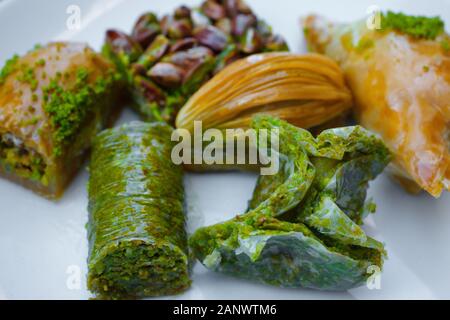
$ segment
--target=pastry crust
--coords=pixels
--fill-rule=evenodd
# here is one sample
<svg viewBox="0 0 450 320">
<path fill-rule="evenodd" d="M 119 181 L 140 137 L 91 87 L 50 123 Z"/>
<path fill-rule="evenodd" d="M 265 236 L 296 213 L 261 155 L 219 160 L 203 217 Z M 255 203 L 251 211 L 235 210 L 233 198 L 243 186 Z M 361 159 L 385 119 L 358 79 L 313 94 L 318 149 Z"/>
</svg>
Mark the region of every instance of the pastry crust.
<svg viewBox="0 0 450 320">
<path fill-rule="evenodd" d="M 449 42 L 449 36 L 443 32 L 434 39 L 414 37 L 403 32 L 391 30 L 378 31 L 368 30 L 364 20 L 348 25 L 334 24 L 318 16 L 309 16 L 304 21 L 305 34 L 309 47 L 314 51 L 325 54 L 338 62 L 343 70 L 354 97 L 356 118 L 363 126 L 380 134 L 395 156 L 391 169 L 395 177 L 409 191 L 416 192 L 420 188 L 438 198 L 443 190 L 450 190 L 450 153 L 449 149 L 450 115 L 450 53 L 443 44 Z"/>
<path fill-rule="evenodd" d="M 58 198 L 62 194 L 65 187 L 81 165 L 85 155 L 90 146 L 92 137 L 111 120 L 119 97 L 120 79 L 114 75 L 114 66 L 83 43 L 70 43 L 56 42 L 30 52 L 14 61 L 0 83 L 0 138 L 3 142 L 0 146 L 0 174 L 40 194 L 50 198 Z"/>
</svg>

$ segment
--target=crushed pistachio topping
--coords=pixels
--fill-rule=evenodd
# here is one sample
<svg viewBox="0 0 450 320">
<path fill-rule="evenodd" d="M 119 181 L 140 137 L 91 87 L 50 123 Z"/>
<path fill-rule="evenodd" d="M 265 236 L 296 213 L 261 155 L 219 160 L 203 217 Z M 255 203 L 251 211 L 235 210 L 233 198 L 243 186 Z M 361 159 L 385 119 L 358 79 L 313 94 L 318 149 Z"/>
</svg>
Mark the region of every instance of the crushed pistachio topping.
<svg viewBox="0 0 450 320">
<path fill-rule="evenodd" d="M 382 14 L 381 23 L 381 30 L 395 30 L 409 35 L 415 38 L 422 39 L 426 39 L 433 40 L 444 31 L 444 23 L 440 17 L 413 16 L 400 13 L 396 13 L 389 11 L 386 12 L 388 13 Z"/>
<path fill-rule="evenodd" d="M 15 71 L 17 67 L 17 62 L 19 59 L 19 57 L 16 53 L 13 57 L 7 60 L 3 68 L 1 69 L 0 74 L 0 85 L 3 84 L 6 79 L 8 75 Z"/>
<path fill-rule="evenodd" d="M 446 53 L 450 52 L 450 42 L 446 39 L 445 39 L 441 41 L 441 46 Z"/>
<path fill-rule="evenodd" d="M 54 135 L 54 156 L 60 156 L 62 152 L 62 147 L 66 145 L 79 130 L 89 112 L 94 105 L 97 98 L 106 92 L 110 87 L 116 77 L 114 72 L 110 72 L 104 77 L 100 77 L 92 84 L 88 84 L 89 71 L 85 68 L 81 68 L 77 71 L 75 84 L 73 88 L 69 89 L 65 89 L 61 86 L 60 82 L 62 74 L 58 73 L 48 86 L 43 89 L 44 95 L 44 109 L 50 116 L 51 125 L 55 128 Z"/>
<path fill-rule="evenodd" d="M 37 60 L 35 64 L 37 67 L 41 67 L 45 66 L 46 62 L 45 59 L 42 58 L 40 59 L 38 61 Z"/>
<path fill-rule="evenodd" d="M 135 121 L 112 129 L 105 130 L 97 136 L 93 144 L 90 166 L 90 177 L 88 186 L 89 200 L 89 221 L 87 226 L 90 250 L 88 264 L 88 287 L 99 299 L 123 299 L 176 294 L 190 286 L 187 238 L 185 230 L 183 171 L 181 166 L 176 166 L 171 160 L 171 151 L 174 145 L 170 140 L 173 128 L 163 123 L 147 123 Z"/>
<path fill-rule="evenodd" d="M 35 76 L 34 69 L 25 65 L 21 68 L 21 74 L 16 78 L 21 82 L 26 83 L 30 85 L 32 91 L 37 90 L 38 82 Z"/>
<path fill-rule="evenodd" d="M 253 118 L 251 129 L 278 130 L 280 143 L 277 152 L 280 156 L 280 170 L 274 175 L 261 175 L 258 179 L 246 212 L 230 220 L 196 230 L 190 238 L 189 243 L 192 254 L 208 269 L 226 274 L 281 287 L 304 287 L 325 290 L 347 290 L 364 284 L 369 277 L 368 266 L 378 266 L 381 271 L 386 253 L 384 245 L 367 235 L 361 227 L 367 214 L 374 213 L 376 206 L 367 196 L 368 183 L 381 173 L 390 160 L 389 150 L 379 138 L 359 126 L 338 128 L 326 130 L 315 137 L 307 131 L 266 115 L 260 115 Z"/>
<path fill-rule="evenodd" d="M 42 48 L 43 47 L 42 44 L 38 43 L 36 43 L 30 51 L 32 52 Z"/>
<path fill-rule="evenodd" d="M 356 46 L 356 51 L 361 53 L 362 52 L 373 47 L 374 47 L 375 44 L 373 40 L 368 38 L 364 38 L 364 37 L 359 40 L 357 45 Z"/>
</svg>

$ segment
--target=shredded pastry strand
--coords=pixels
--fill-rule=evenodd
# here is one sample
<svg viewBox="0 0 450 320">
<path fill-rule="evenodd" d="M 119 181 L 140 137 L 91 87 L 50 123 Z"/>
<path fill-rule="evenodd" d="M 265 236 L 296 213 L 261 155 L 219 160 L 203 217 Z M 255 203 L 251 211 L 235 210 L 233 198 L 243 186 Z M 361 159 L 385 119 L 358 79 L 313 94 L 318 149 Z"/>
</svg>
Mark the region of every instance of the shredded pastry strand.
<svg viewBox="0 0 450 320">
<path fill-rule="evenodd" d="M 352 107 L 352 96 L 345 83 L 344 77 L 338 65 L 330 59 L 319 54 L 265 53 L 251 56 L 237 61 L 226 68 L 208 82 L 195 94 L 191 98 L 180 111 L 176 120 L 176 127 L 192 130 L 194 121 L 203 121 L 203 128 L 226 128 L 235 127 L 248 128 L 253 115 L 260 113 L 273 115 L 297 125 L 308 128 L 322 124 L 340 115 Z"/>
</svg>

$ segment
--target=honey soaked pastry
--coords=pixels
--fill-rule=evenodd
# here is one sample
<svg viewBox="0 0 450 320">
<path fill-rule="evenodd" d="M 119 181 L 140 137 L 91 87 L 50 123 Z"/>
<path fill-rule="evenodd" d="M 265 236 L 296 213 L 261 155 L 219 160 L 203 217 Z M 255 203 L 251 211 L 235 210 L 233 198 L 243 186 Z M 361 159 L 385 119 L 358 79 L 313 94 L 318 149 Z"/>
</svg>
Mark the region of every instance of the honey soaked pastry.
<svg viewBox="0 0 450 320">
<path fill-rule="evenodd" d="M 0 175 L 20 183 L 36 192 L 49 198 L 58 198 L 81 165 L 93 138 L 112 118 L 113 110 L 120 94 L 121 80 L 111 63 L 84 44 L 58 42 L 32 50 L 22 57 L 16 56 L 7 61 L 0 74 Z"/>
<path fill-rule="evenodd" d="M 352 96 L 345 82 L 343 73 L 337 64 L 331 59 L 325 56 L 317 54 L 298 54 L 283 52 L 258 54 L 239 60 L 227 67 L 198 90 L 188 101 L 179 112 L 176 121 L 177 128 L 183 128 L 192 131 L 194 126 L 194 121 L 202 121 L 203 128 L 217 128 L 221 129 L 234 128 L 249 128 L 254 115 L 261 114 L 271 115 L 303 128 L 309 128 L 325 124 L 346 114 L 352 105 Z"/>
<path fill-rule="evenodd" d="M 312 15 L 303 20 L 304 33 L 311 51 L 323 53 L 337 61 L 343 69 L 348 83 L 354 95 L 357 120 L 365 127 L 380 134 L 395 156 L 392 167 L 395 177 L 410 191 L 425 190 L 435 197 L 439 197 L 443 190 L 450 190 L 449 124 L 450 120 L 450 40 L 444 29 L 444 24 L 440 18 L 415 17 L 397 13 L 388 12 L 381 15 L 380 28 L 369 29 L 365 20 L 350 24 L 334 24 L 320 17 Z"/>
</svg>

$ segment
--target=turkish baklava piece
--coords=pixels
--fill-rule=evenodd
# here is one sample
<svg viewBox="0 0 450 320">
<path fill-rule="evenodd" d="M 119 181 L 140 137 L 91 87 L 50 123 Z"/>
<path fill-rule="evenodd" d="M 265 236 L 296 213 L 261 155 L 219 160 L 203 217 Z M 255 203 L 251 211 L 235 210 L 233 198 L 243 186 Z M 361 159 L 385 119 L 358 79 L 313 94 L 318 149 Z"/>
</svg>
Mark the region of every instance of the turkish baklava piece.
<svg viewBox="0 0 450 320">
<path fill-rule="evenodd" d="M 185 215 L 183 177 L 182 167 L 174 164 L 171 159 L 171 154 L 174 144 L 171 140 L 172 128 L 165 123 L 147 123 L 136 121 L 100 133 L 94 142 L 90 165 L 89 196 L 89 220 L 87 226 L 89 240 L 88 277 L 87 285 L 97 299 L 128 299 L 177 294 L 190 287 L 187 236 L 185 229 Z"/>
<path fill-rule="evenodd" d="M 60 197 L 68 183 L 80 167 L 95 135 L 112 120 L 120 98 L 121 79 L 116 72 L 114 66 L 86 45 L 79 43 L 67 43 L 57 42 L 41 47 L 37 47 L 22 57 L 16 56 L 7 61 L 0 74 L 0 175 L 12 180 L 42 195 L 52 199 Z"/>
<path fill-rule="evenodd" d="M 354 111 L 357 121 L 366 128 L 380 135 L 395 157 L 388 169 L 406 190 L 414 193 L 424 190 L 436 198 L 446 191 L 450 190 L 450 35 L 445 30 L 444 21 L 439 17 L 413 16 L 388 11 L 380 14 L 380 27 L 369 29 L 365 19 L 348 24 L 335 23 L 319 16 L 313 15 L 306 17 L 303 22 L 304 31 L 308 46 L 313 51 L 324 54 L 337 61 L 341 67 L 354 99 Z"/>
</svg>

